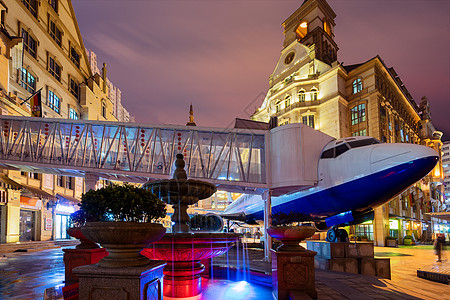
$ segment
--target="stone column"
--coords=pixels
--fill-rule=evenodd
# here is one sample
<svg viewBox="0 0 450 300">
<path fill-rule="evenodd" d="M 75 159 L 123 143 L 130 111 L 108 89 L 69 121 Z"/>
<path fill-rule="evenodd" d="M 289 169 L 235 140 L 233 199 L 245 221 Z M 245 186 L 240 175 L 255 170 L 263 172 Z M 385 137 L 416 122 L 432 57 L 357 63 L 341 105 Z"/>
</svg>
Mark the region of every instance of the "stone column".
<svg viewBox="0 0 450 300">
<path fill-rule="evenodd" d="M 271 256 L 272 238 L 267 232 L 267 230 L 271 225 L 271 213 L 272 215 L 271 206 L 271 190 L 267 190 L 263 193 L 262 197 L 265 203 L 264 210 L 264 238 L 265 236 L 264 245 L 264 261 L 269 262 L 272 260 Z"/>
<path fill-rule="evenodd" d="M 99 179 L 99 176 L 95 174 L 90 173 L 86 173 L 85 176 L 85 192 L 86 192 L 92 189 L 93 190 L 95 190 L 96 185 Z"/>
</svg>

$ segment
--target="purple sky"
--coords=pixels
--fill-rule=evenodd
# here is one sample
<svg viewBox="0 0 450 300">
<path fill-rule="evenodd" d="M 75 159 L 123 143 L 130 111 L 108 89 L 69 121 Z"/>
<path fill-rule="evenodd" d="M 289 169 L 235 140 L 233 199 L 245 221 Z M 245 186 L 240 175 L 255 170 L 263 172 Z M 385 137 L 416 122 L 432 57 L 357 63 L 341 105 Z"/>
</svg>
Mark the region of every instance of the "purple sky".
<svg viewBox="0 0 450 300">
<path fill-rule="evenodd" d="M 100 64 L 106 61 L 109 79 L 122 90 L 123 104 L 135 118 L 137 122 L 159 124 L 185 124 L 188 120 L 189 104 L 193 102 L 197 126 L 227 127 L 232 125 L 235 117 L 248 118 L 261 103 L 268 89 L 268 77 L 273 71 L 282 49 L 283 35 L 282 22 L 300 6 L 303 0 L 152 0 L 74 0 L 73 4 L 85 46 L 96 53 Z M 379 54 L 389 68 L 393 66 L 418 104 L 422 96 L 427 96 L 431 105 L 433 122 L 437 130 L 444 131 L 443 140 L 450 140 L 450 0 L 327 0 L 337 16 L 335 31 L 336 41 L 339 46 L 338 60 L 346 65 L 363 62 Z"/>
</svg>

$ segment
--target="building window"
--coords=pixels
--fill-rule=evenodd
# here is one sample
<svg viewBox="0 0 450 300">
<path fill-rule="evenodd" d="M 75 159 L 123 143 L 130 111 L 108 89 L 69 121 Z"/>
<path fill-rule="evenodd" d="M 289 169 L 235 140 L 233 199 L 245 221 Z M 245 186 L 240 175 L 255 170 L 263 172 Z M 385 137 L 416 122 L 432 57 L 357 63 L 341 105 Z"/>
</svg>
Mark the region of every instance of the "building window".
<svg viewBox="0 0 450 300">
<path fill-rule="evenodd" d="M 366 238 L 371 241 L 374 239 L 373 232 L 373 224 L 366 224 L 362 223 L 364 224 L 356 225 L 356 232 L 355 232 L 357 237 Z M 370 222 L 372 222 L 371 220 Z"/>
<path fill-rule="evenodd" d="M 57 175 L 57 181 L 56 179 L 57 183 L 56 181 L 57 186 L 64 187 L 64 177 L 59 175 Z"/>
<path fill-rule="evenodd" d="M 301 22 L 296 30 L 296 33 L 299 39 L 301 39 L 305 37 L 307 35 L 308 31 L 308 23 L 306 21 L 302 21 L 304 22 Z"/>
<path fill-rule="evenodd" d="M 311 97 L 311 101 L 316 101 L 318 98 L 318 93 L 317 89 L 312 88 L 314 89 L 311 90 L 310 99 Z"/>
<path fill-rule="evenodd" d="M 288 94 L 285 98 L 285 108 L 288 108 L 290 106 L 291 102 L 291 96 L 289 95 Z"/>
<path fill-rule="evenodd" d="M 284 103 L 280 101 L 277 101 L 276 104 L 276 111 L 277 113 L 281 111 L 284 107 L 283 108 Z"/>
<path fill-rule="evenodd" d="M 71 48 L 70 57 L 72 62 L 79 68 L 80 66 L 80 56 L 76 50 L 72 47 Z"/>
<path fill-rule="evenodd" d="M 298 94 L 299 100 L 300 102 L 304 102 L 305 100 L 305 91 L 299 91 Z"/>
<path fill-rule="evenodd" d="M 366 129 L 362 129 L 364 130 L 360 130 L 356 132 L 354 132 L 353 131 L 352 136 L 367 136 L 367 132 Z"/>
<path fill-rule="evenodd" d="M 357 78 L 359 79 L 354 80 L 352 86 L 352 93 L 355 94 L 361 91 L 362 89 L 362 82 L 361 78 Z"/>
<path fill-rule="evenodd" d="M 50 21 L 50 32 L 49 32 L 51 37 L 55 40 L 58 45 L 61 46 L 61 41 L 62 35 L 61 31 L 56 25 L 53 21 Z"/>
<path fill-rule="evenodd" d="M 302 116 L 302 123 L 310 127 L 314 128 L 315 121 L 314 119 L 314 115 L 306 115 Z"/>
<path fill-rule="evenodd" d="M 28 174 L 29 178 L 35 179 L 39 179 L 39 173 L 37 173 L 29 172 Z"/>
<path fill-rule="evenodd" d="M 36 87 L 36 78 L 24 68 L 22 68 L 21 71 L 20 81 L 20 85 L 32 94 L 35 93 Z"/>
<path fill-rule="evenodd" d="M 79 119 L 79 115 L 78 114 L 73 108 L 69 108 L 69 118 L 72 119 Z"/>
<path fill-rule="evenodd" d="M 70 79 L 70 91 L 78 100 L 79 98 L 79 85 L 72 79 Z"/>
<path fill-rule="evenodd" d="M 32 55 L 35 59 L 36 58 L 36 54 L 37 46 L 36 40 L 32 37 L 30 35 L 25 29 L 22 29 L 23 46 L 25 51 Z"/>
<path fill-rule="evenodd" d="M 366 114 L 365 105 L 364 103 L 356 106 L 351 109 L 351 125 L 355 125 L 360 123 L 366 121 Z"/>
<path fill-rule="evenodd" d="M 73 178 L 71 177 L 66 177 L 65 180 L 66 178 L 65 183 L 65 187 L 68 189 L 73 189 L 73 183 L 72 185 Z"/>
<path fill-rule="evenodd" d="M 102 106 L 102 115 L 106 120 L 106 105 L 103 101 Z"/>
<path fill-rule="evenodd" d="M 58 10 L 58 0 L 49 0 L 49 2 L 50 6 L 55 10 L 56 13 Z"/>
<path fill-rule="evenodd" d="M 37 11 L 38 1 L 36 0 L 22 0 L 22 2 L 31 13 L 33 16 L 37 18 Z"/>
<path fill-rule="evenodd" d="M 61 68 L 59 64 L 51 57 L 49 57 L 49 71 L 59 82 L 61 78 Z"/>
<path fill-rule="evenodd" d="M 55 112 L 60 113 L 60 109 L 61 101 L 59 97 L 55 95 L 52 91 L 49 91 L 49 95 L 48 99 L 49 107 L 55 111 Z"/>
</svg>

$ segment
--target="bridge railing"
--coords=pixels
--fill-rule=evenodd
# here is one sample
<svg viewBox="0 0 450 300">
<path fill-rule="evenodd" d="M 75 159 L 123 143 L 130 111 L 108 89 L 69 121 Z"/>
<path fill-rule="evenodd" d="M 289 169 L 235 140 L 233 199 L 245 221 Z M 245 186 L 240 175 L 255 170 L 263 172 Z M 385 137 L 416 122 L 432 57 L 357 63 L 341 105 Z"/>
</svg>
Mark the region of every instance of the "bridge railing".
<svg viewBox="0 0 450 300">
<path fill-rule="evenodd" d="M 184 153 L 188 177 L 230 181 L 237 181 L 257 183 L 266 183 L 266 146 L 267 132 L 241 129 L 222 129 L 186 126 L 164 125 L 150 125 L 130 123 L 38 118 L 7 116 L 0 116 L 0 160 L 26 164 L 31 163 L 47 164 L 52 167 L 69 168 L 73 167 L 112 171 L 116 170 L 151 174 L 171 175 L 176 153 Z"/>
</svg>

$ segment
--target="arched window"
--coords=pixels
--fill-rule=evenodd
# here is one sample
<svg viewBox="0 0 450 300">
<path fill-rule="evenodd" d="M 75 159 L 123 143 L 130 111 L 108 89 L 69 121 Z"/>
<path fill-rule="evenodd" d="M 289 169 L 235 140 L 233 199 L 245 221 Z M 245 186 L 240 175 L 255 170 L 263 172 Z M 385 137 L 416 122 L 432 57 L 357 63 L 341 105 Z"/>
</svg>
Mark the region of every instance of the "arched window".
<svg viewBox="0 0 450 300">
<path fill-rule="evenodd" d="M 296 33 L 299 39 L 301 39 L 305 37 L 308 31 L 308 23 L 306 21 L 302 21 L 304 22 L 301 22 L 296 30 Z"/>
<path fill-rule="evenodd" d="M 106 105 L 103 101 L 102 104 L 102 115 L 106 120 Z"/>
<path fill-rule="evenodd" d="M 311 101 L 314 101 L 318 99 L 318 90 L 316 88 L 312 88 L 314 89 L 311 89 L 311 93 L 310 95 Z"/>
<path fill-rule="evenodd" d="M 284 100 L 285 100 L 284 103 L 285 101 L 284 107 L 287 108 L 290 106 L 291 102 L 291 96 L 289 95 L 287 95 Z"/>
<path fill-rule="evenodd" d="M 305 91 L 302 90 L 298 92 L 298 97 L 300 102 L 304 102 L 305 100 Z"/>
<path fill-rule="evenodd" d="M 282 110 L 284 108 L 282 107 L 283 103 L 279 100 L 278 100 L 275 105 L 276 107 L 276 112 L 278 112 Z"/>
<path fill-rule="evenodd" d="M 324 20 L 323 25 L 324 30 L 330 37 L 331 35 L 331 28 L 329 24 L 326 20 Z"/>
<path fill-rule="evenodd" d="M 361 78 L 360 78 L 353 80 L 352 89 L 352 93 L 355 94 L 361 91 L 362 89 L 362 82 Z"/>
</svg>

